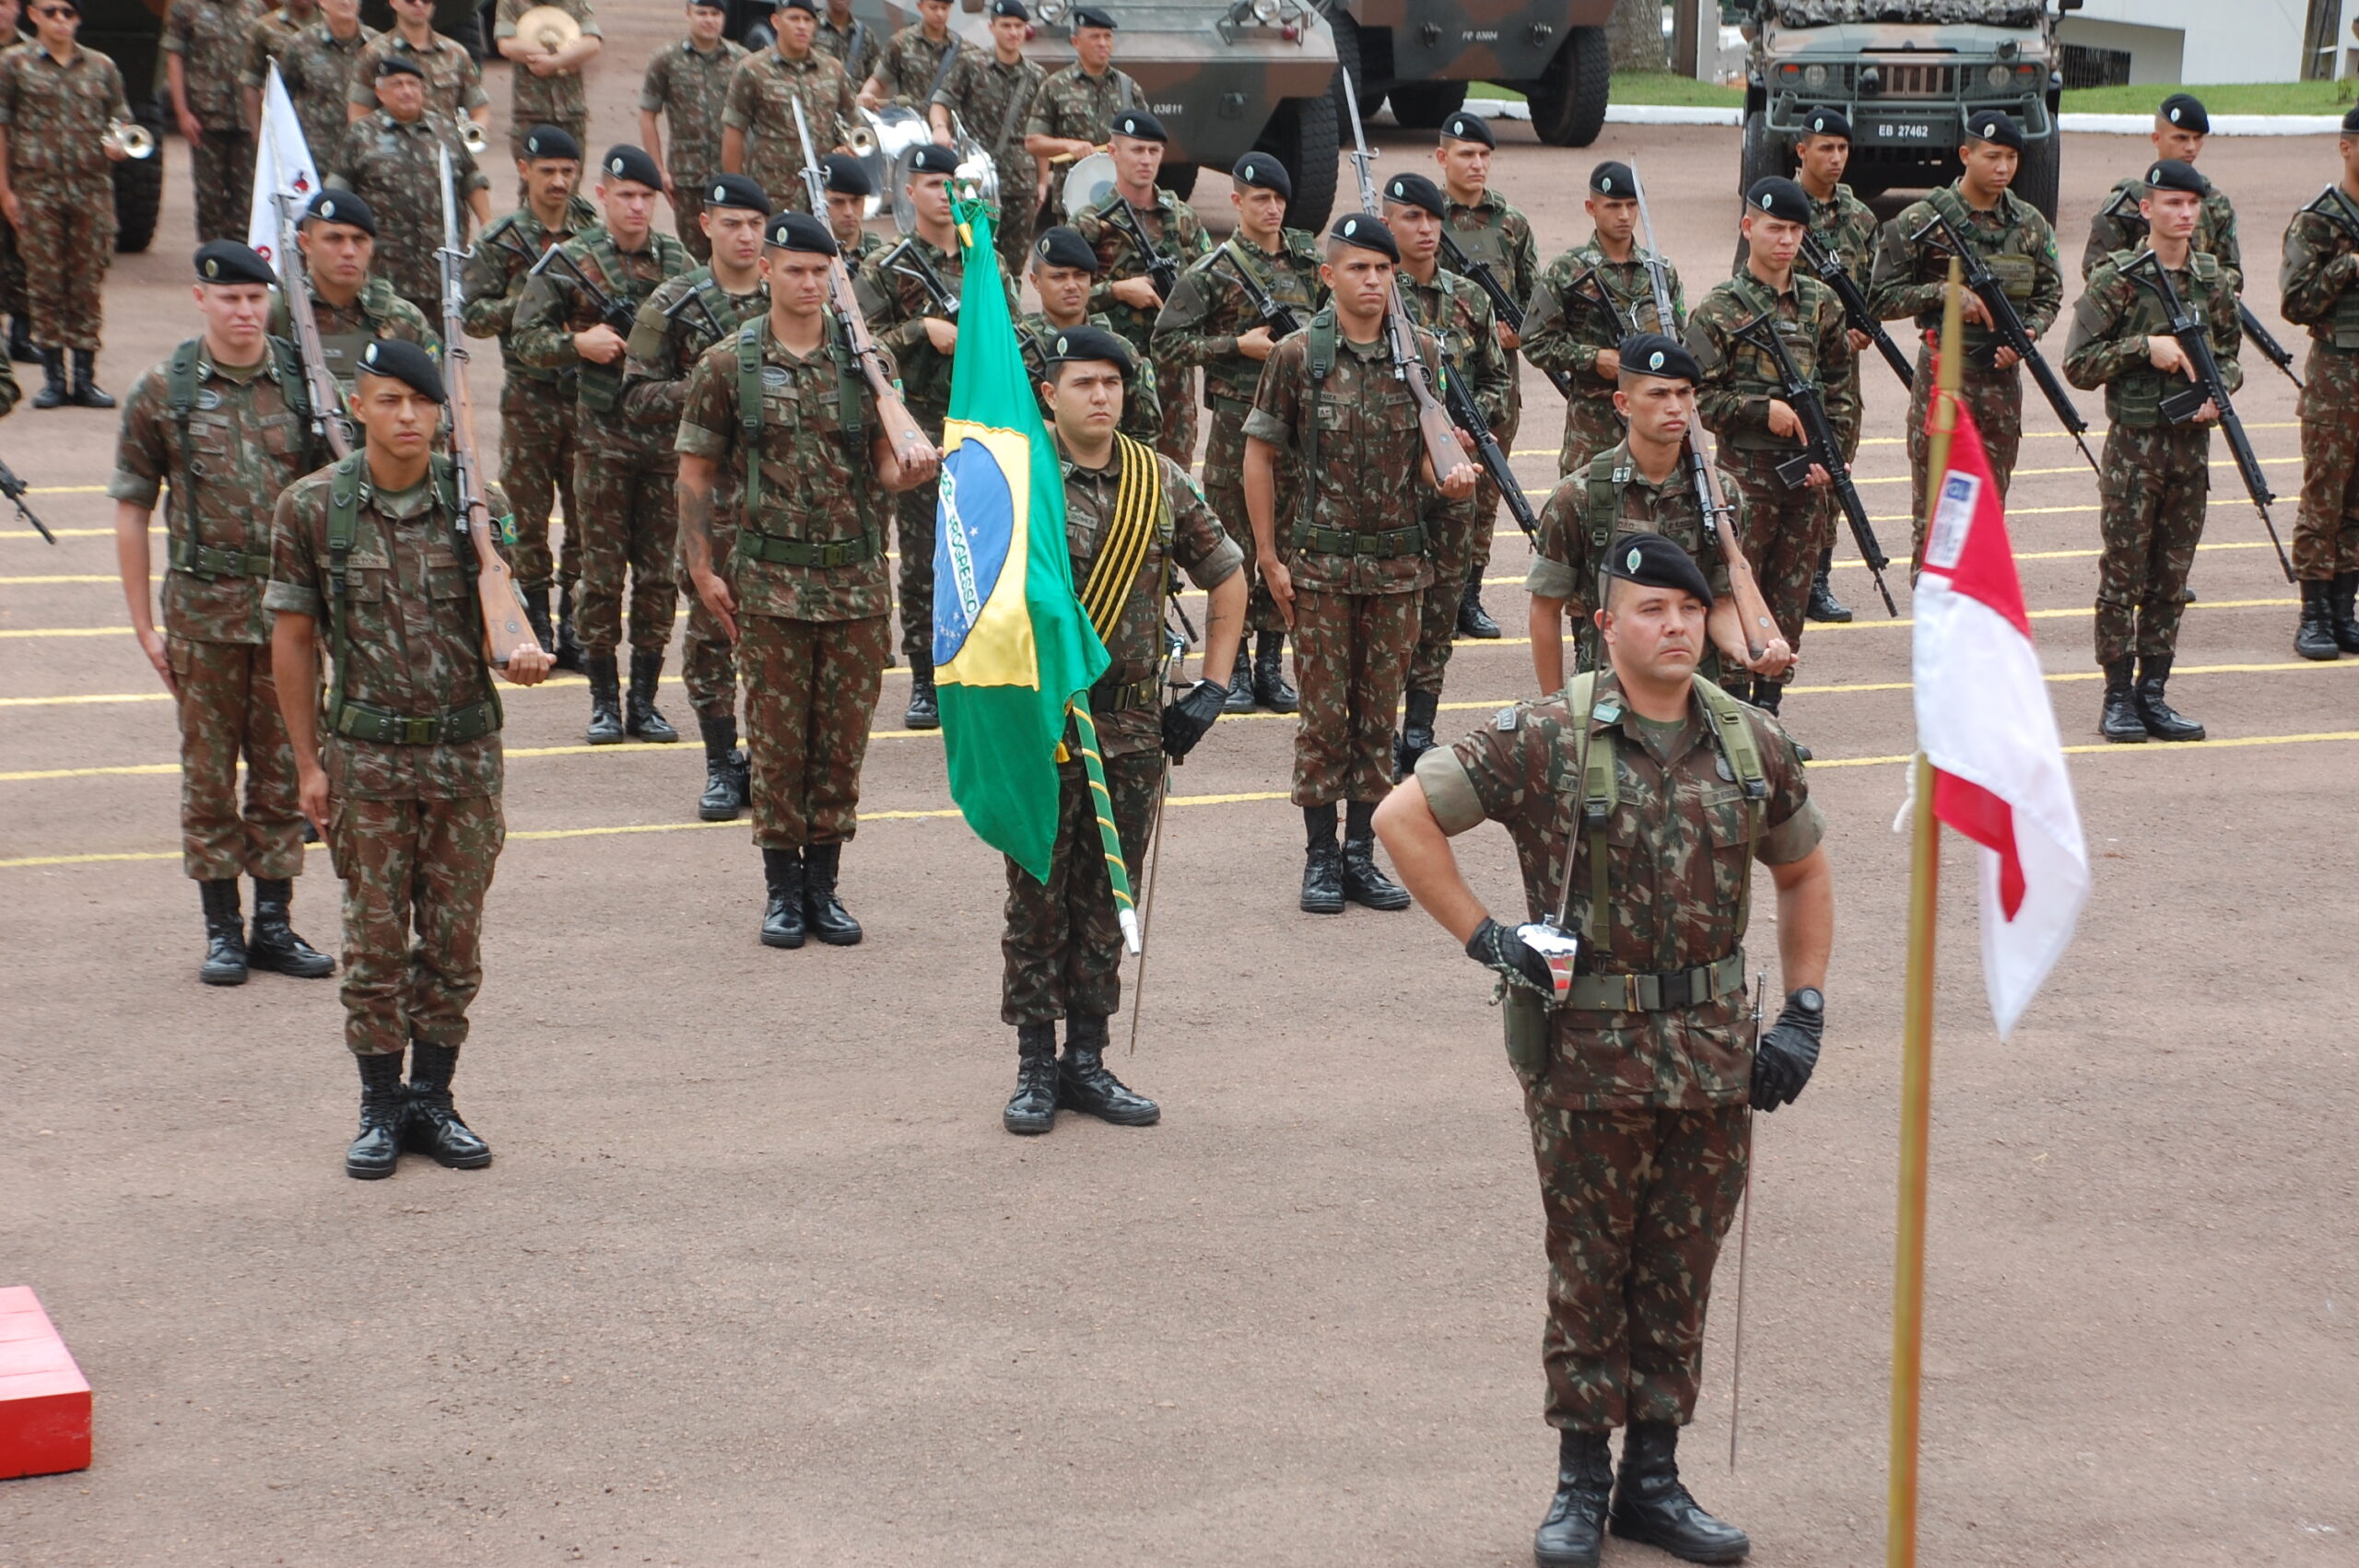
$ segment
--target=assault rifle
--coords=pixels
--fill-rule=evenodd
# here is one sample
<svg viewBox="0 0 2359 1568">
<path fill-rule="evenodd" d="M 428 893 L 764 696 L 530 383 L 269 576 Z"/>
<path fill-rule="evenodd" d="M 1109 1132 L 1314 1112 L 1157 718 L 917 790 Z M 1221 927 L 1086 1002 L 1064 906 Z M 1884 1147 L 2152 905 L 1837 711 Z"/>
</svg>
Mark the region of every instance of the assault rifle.
<svg viewBox="0 0 2359 1568">
<path fill-rule="evenodd" d="M 1913 389 L 1913 370 L 1908 360 L 1868 306 L 1868 302 L 1838 255 L 1826 248 L 1815 236 L 1805 230 L 1802 243 L 1802 258 L 1812 273 L 1837 293 L 1850 329 L 1867 335 L 1903 385 Z"/>
<path fill-rule="evenodd" d="M 1519 336 L 1522 333 L 1525 314 L 1521 306 L 1501 285 L 1486 262 L 1470 255 L 1450 236 L 1445 225 L 1440 235 L 1440 246 L 1452 270 L 1476 283 L 1490 298 L 1496 316 Z M 1574 394 L 1570 375 L 1557 370 L 1543 370 L 1560 393 L 1569 399 Z"/>
<path fill-rule="evenodd" d="M 528 278 L 540 275 L 552 266 L 560 266 L 598 313 L 603 323 L 627 340 L 631 334 L 636 323 L 636 307 L 616 300 L 590 277 L 567 252 L 563 244 L 551 244 L 527 272 Z"/>
<path fill-rule="evenodd" d="M 2277 368 L 2299 390 L 2305 390 L 2302 379 L 2292 369 L 2294 355 L 2274 337 L 2248 306 L 2240 300 L 2238 304 L 2239 322 L 2244 335 L 2260 354 Z"/>
<path fill-rule="evenodd" d="M 1178 262 L 1158 250 L 1148 238 L 1133 206 L 1119 191 L 1113 192 L 1113 204 L 1105 213 L 1126 235 L 1139 252 L 1144 265 L 1159 298 L 1168 304 L 1176 290 L 1180 274 Z"/>
<path fill-rule="evenodd" d="M 1215 264 L 1225 259 L 1271 333 L 1273 342 L 1300 330 L 1301 323 L 1290 307 L 1278 299 L 1251 275 L 1250 269 L 1239 262 L 1226 244 L 1215 251 Z"/>
<path fill-rule="evenodd" d="M 339 462 L 355 449 L 353 434 L 337 383 L 326 368 L 308 277 L 298 240 L 294 193 L 284 191 L 274 193 L 282 296 L 286 303 L 303 373 L 314 434 L 323 438 Z"/>
<path fill-rule="evenodd" d="M 875 264 L 879 272 L 890 272 L 919 282 L 942 317 L 955 322 L 960 304 L 959 295 L 952 290 L 921 252 L 916 249 L 914 237 L 904 239 L 882 255 Z"/>
<path fill-rule="evenodd" d="M 0 496 L 13 504 L 17 512 L 40 533 L 42 538 L 54 546 L 58 542 L 55 535 L 25 502 L 24 497 L 28 492 L 28 485 L 14 473 L 4 461 L 0 461 Z"/>
<path fill-rule="evenodd" d="M 2153 292 L 2165 311 L 2168 332 L 2184 352 L 2190 384 L 2165 395 L 2162 406 L 2165 416 L 2176 425 L 2189 422 L 2207 402 L 2213 406 L 2240 475 L 2271 538 L 2287 581 L 2294 581 L 2294 574 L 2268 509 L 2274 497 L 2222 378 L 2203 320 L 2181 298 L 2158 257 L 2150 248 L 2123 269 L 2123 276 Z"/>
<path fill-rule="evenodd" d="M 1537 521 L 1504 452 L 1474 398 L 1469 380 L 1445 357 L 1442 383 L 1449 415 L 1460 429 L 1466 431 L 1475 440 L 1474 459 L 1499 491 L 1527 540 L 1537 546 Z"/>
</svg>

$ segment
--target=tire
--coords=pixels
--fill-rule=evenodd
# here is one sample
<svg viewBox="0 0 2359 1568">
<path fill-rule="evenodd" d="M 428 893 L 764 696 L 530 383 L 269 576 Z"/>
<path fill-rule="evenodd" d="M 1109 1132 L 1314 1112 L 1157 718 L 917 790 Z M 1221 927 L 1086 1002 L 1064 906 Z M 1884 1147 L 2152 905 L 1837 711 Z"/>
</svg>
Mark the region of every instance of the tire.
<svg viewBox="0 0 2359 1568">
<path fill-rule="evenodd" d="M 2059 205 L 2060 174 L 2060 133 L 2042 140 L 2028 143 L 2021 158 L 2017 172 L 2012 187 L 2015 193 L 2032 205 L 2053 225 Z"/>
<path fill-rule="evenodd" d="M 144 160 L 123 160 L 111 169 L 117 225 L 115 250 L 118 254 L 142 253 L 149 248 L 157 228 L 163 196 L 164 170 L 162 115 L 152 104 L 134 106 L 134 117 L 157 137 L 157 155 Z"/>
<path fill-rule="evenodd" d="M 1358 25 L 1338 6 L 1329 16 L 1334 40 L 1338 63 L 1338 76 L 1329 93 L 1339 132 L 1347 116 L 1347 103 L 1343 86 L 1343 76 L 1349 75 L 1354 91 L 1364 115 L 1374 111 L 1369 99 Z"/>
<path fill-rule="evenodd" d="M 1197 183 L 1201 169 L 1199 164 L 1183 162 L 1166 165 L 1159 171 L 1156 181 L 1160 188 L 1169 191 L 1183 201 L 1190 199 Z"/>
<path fill-rule="evenodd" d="M 1394 85 L 1387 94 L 1396 123 L 1405 129 L 1438 130 L 1446 119 L 1463 106 L 1467 97 L 1469 85 L 1464 82 L 1432 82 L 1411 86 Z"/>
<path fill-rule="evenodd" d="M 1593 143 L 1602 129 L 1611 87 L 1611 45 L 1603 28 L 1573 28 L 1539 78 L 1531 84 L 1528 98 L 1535 134 L 1543 144 L 1560 147 L 1586 146 Z"/>
<path fill-rule="evenodd" d="M 1339 118 L 1334 91 L 1318 98 L 1285 99 L 1265 128 L 1257 149 L 1275 156 L 1285 168 L 1294 190 L 1285 218 L 1285 225 L 1317 233 L 1323 230 L 1334 204 L 1337 189 L 1339 152 Z"/>
</svg>

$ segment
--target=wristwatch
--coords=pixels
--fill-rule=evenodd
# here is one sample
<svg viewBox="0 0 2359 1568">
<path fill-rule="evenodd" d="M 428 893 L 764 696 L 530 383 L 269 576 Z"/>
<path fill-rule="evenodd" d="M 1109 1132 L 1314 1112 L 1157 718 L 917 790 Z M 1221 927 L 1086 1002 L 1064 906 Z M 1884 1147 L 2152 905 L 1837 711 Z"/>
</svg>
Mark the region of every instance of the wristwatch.
<svg viewBox="0 0 2359 1568">
<path fill-rule="evenodd" d="M 1788 1004 L 1813 1013 L 1823 1013 L 1825 1010 L 1825 1000 L 1820 990 L 1813 987 L 1803 987 L 1790 993 L 1787 999 Z"/>
</svg>

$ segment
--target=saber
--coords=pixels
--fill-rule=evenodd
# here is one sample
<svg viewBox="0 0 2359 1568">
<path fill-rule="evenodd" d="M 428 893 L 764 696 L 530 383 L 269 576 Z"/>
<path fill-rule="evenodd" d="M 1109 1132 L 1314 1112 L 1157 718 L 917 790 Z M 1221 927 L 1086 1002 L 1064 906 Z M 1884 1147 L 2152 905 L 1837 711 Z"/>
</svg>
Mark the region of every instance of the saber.
<svg viewBox="0 0 2359 1568">
<path fill-rule="evenodd" d="M 1154 810 L 1151 815 L 1147 873 L 1139 911 L 1139 961 L 1133 981 L 1132 1014 L 1127 1054 L 1134 1057 L 1144 1000 L 1151 924 L 1160 858 L 1164 813 L 1174 761 L 1167 755 L 1158 778 Z M 1168 693 L 1175 685 L 1169 677 L 1172 665 L 1195 638 L 1193 629 L 1188 622 L 1177 592 L 1172 591 L 1168 602 L 1178 612 L 1189 633 L 1184 639 L 1165 626 L 1162 637 L 1163 653 L 1159 683 Z"/>
<path fill-rule="evenodd" d="M 1749 1248 L 1750 1192 L 1753 1169 L 1753 1135 L 1756 1118 L 1748 1105 L 1745 1183 L 1741 1199 L 1736 1303 L 1731 1352 L 1731 1391 L 1729 1462 L 1731 1472 L 1737 1466 L 1745 1291 Z M 1756 974 L 1752 1017 L 1755 1047 L 1758 1048 L 1766 981 L 1766 969 Z"/>
</svg>

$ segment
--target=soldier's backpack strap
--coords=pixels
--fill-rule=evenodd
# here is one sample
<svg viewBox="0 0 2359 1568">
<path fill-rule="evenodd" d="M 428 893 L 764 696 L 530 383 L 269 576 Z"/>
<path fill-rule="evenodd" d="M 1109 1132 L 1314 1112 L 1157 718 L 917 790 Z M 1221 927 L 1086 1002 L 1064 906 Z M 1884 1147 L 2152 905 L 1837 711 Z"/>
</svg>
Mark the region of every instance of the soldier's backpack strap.
<svg viewBox="0 0 2359 1568">
<path fill-rule="evenodd" d="M 1307 363 L 1311 384 L 1308 403 L 1298 422 L 1297 438 L 1303 468 L 1299 484 L 1298 509 L 1295 526 L 1294 548 L 1300 550 L 1307 540 L 1316 517 L 1318 424 L 1319 401 L 1323 384 L 1335 368 L 1338 339 L 1337 320 L 1331 306 L 1313 314 L 1306 329 L 1308 355 Z"/>
<path fill-rule="evenodd" d="M 278 384 L 290 410 L 303 425 L 309 426 L 314 412 L 311 405 L 309 386 L 298 346 L 289 339 L 281 335 L 273 335 L 268 339 Z"/>
<path fill-rule="evenodd" d="M 2221 269 L 2216 256 L 2208 252 L 2191 251 L 2189 254 L 2189 268 L 2194 277 L 2207 286 L 2216 285 L 2220 275 Z"/>
<path fill-rule="evenodd" d="M 1602 953 L 1611 930 L 1610 870 L 1605 833 L 1618 798 L 1618 771 L 1614 734 L 1610 729 L 1590 737 L 1584 775 L 1575 782 L 1575 817 L 1567 834 L 1567 854 L 1586 854 L 1590 872 L 1588 903 L 1582 916 L 1583 941 L 1592 957 Z M 1597 695 L 1600 673 L 1591 671 L 1575 675 L 1564 691 L 1576 743 L 1591 721 L 1593 713 L 1602 711 L 1609 724 L 1620 717 L 1619 693 L 1607 693 L 1601 703 Z"/>
<path fill-rule="evenodd" d="M 344 684 L 348 660 L 348 560 L 355 542 L 358 504 L 366 486 L 364 476 L 365 451 L 357 451 L 330 467 L 326 535 L 330 590 L 325 608 L 330 626 L 334 666 L 326 708 L 327 727 L 333 733 L 344 703 Z"/>
<path fill-rule="evenodd" d="M 836 370 L 838 420 L 847 464 L 856 478 L 855 491 L 863 527 L 873 555 L 883 554 L 882 523 L 876 513 L 877 486 L 869 472 L 868 435 L 862 400 L 866 382 L 846 335 L 829 311 L 824 337 Z M 746 515 L 750 528 L 752 513 L 749 507 Z"/>
<path fill-rule="evenodd" d="M 1592 558 L 1602 563 L 1620 517 L 1620 497 L 1633 472 L 1626 460 L 1619 464 L 1609 464 L 1610 452 L 1601 452 L 1591 459 L 1587 471 L 1587 522 Z"/>
<path fill-rule="evenodd" d="M 761 499 L 760 451 L 759 440 L 763 424 L 760 334 L 768 318 L 763 315 L 745 323 L 737 332 L 734 350 L 738 368 L 737 382 L 740 441 L 745 451 L 745 474 L 743 497 L 744 514 L 749 521 L 757 514 Z"/>
<path fill-rule="evenodd" d="M 1697 675 L 1693 686 L 1709 719 L 1714 738 L 1744 795 L 1747 821 L 1744 854 L 1746 862 L 1736 924 L 1740 937 L 1748 924 L 1752 881 L 1751 861 L 1762 833 L 1766 808 L 1767 782 L 1759 745 L 1743 704 L 1713 682 Z"/>
<path fill-rule="evenodd" d="M 168 403 L 176 428 L 176 468 L 173 482 L 184 520 L 188 547 L 193 556 L 200 547 L 194 481 L 203 474 L 203 464 L 193 453 L 192 417 L 195 396 L 201 339 L 191 338 L 177 345 L 168 364 L 166 381 Z"/>
</svg>

